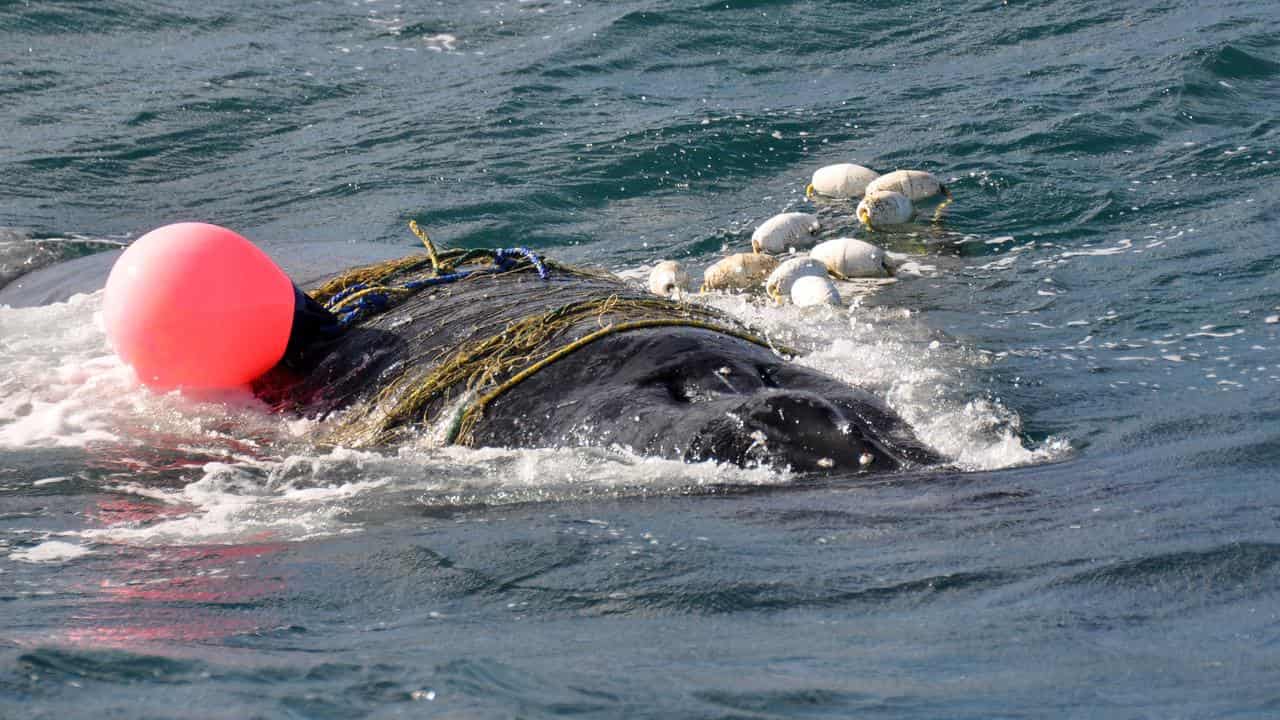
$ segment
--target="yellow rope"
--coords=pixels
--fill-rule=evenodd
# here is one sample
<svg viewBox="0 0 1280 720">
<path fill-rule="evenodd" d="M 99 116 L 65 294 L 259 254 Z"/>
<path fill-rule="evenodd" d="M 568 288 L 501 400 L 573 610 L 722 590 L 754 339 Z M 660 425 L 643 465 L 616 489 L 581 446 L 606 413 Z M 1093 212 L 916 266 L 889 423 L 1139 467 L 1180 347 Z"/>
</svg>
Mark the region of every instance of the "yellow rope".
<svg viewBox="0 0 1280 720">
<path fill-rule="evenodd" d="M 402 288 L 391 286 L 377 285 L 373 285 L 352 294 L 334 305 L 328 309 L 332 312 L 338 313 L 348 305 L 357 302 L 361 297 L 377 293 L 390 294 L 405 296 L 412 294 L 412 291 Z"/>
<path fill-rule="evenodd" d="M 312 297 L 322 304 L 352 285 L 363 284 L 370 286 L 383 286 L 381 290 L 386 292 L 385 281 L 395 275 L 415 272 L 429 265 L 437 275 L 453 271 L 453 262 L 475 252 L 463 250 L 438 251 L 426 232 L 414 221 L 409 220 L 409 229 L 422 241 L 428 256 L 411 255 L 395 260 L 378 262 L 350 269 L 335 277 L 310 293 Z M 364 290 L 352 297 L 364 295 Z M 346 305 L 350 298 L 341 304 Z"/>
<path fill-rule="evenodd" d="M 373 399 L 332 434 L 335 442 L 352 445 L 376 444 L 391 441 L 394 429 L 410 422 L 426 422 L 425 410 L 438 400 L 446 400 L 455 389 L 471 394 L 501 382 L 505 392 L 533 373 L 527 369 L 545 367 L 551 357 L 559 358 L 591 341 L 570 341 L 562 348 L 547 350 L 555 338 L 596 317 L 601 329 L 587 335 L 593 340 L 629 328 L 683 325 L 708 329 L 742 338 L 783 353 L 794 354 L 789 348 L 773 346 L 758 337 L 728 326 L 725 317 L 712 308 L 677 304 L 655 298 L 621 298 L 616 295 L 569 303 L 540 315 L 527 316 L 507 323 L 502 331 L 446 349 L 432 357 L 407 358 L 406 368 L 424 364 L 429 369 L 423 374 L 406 373 L 381 389 Z M 606 315 L 642 318 L 604 324 Z M 468 419 L 468 432 L 479 416 Z"/>
<path fill-rule="evenodd" d="M 362 283 L 368 285 L 381 284 L 388 278 L 398 273 L 415 271 L 430 263 L 430 258 L 419 255 L 411 255 L 397 260 L 379 262 L 350 269 L 325 283 L 310 293 L 313 298 L 322 304 L 326 303 L 329 299 L 351 286 Z"/>
<path fill-rule="evenodd" d="M 408 224 L 410 231 L 422 242 L 426 249 L 434 270 L 438 273 L 444 272 L 435 247 L 433 243 L 426 232 L 420 228 L 416 221 L 411 219 Z"/>
<path fill-rule="evenodd" d="M 489 404 L 541 370 L 584 347 L 610 335 L 640 329 L 659 327 L 689 327 L 708 330 L 736 337 L 778 352 L 787 352 L 754 335 L 711 323 L 694 320 L 685 320 L 672 318 L 631 321 L 608 325 L 561 347 L 517 373 L 485 395 L 472 402 L 459 416 L 446 441 L 451 444 L 469 445 L 472 441 L 472 432 Z"/>
<path fill-rule="evenodd" d="M 940 223 L 944 214 L 944 212 L 947 207 L 953 200 L 952 196 L 948 193 L 947 193 L 943 202 L 938 205 L 933 212 L 932 221 L 935 224 Z"/>
<path fill-rule="evenodd" d="M 431 366 L 427 373 L 415 376 L 406 373 L 384 387 L 373 399 L 332 434 L 333 441 L 358 444 L 385 442 L 393 429 L 410 421 L 425 421 L 424 411 L 436 400 L 447 400 L 453 387 L 475 396 L 478 389 L 498 385 L 462 410 L 449 433 L 449 442 L 467 442 L 487 405 L 548 365 L 610 334 L 643 328 L 681 326 L 705 329 L 736 337 L 785 354 L 796 354 L 789 348 L 773 345 L 759 337 L 720 323 L 732 322 L 716 310 L 698 305 L 676 304 L 658 298 L 623 298 L 614 295 L 569 303 L 553 310 L 508 322 L 501 332 L 439 351 L 434 357 L 405 358 L 407 368 L 422 362 Z M 450 250 L 439 253 L 425 231 L 412 219 L 408 227 L 422 242 L 428 256 L 415 255 L 354 268 L 332 279 L 310 294 L 322 304 L 354 285 L 366 285 L 331 308 L 337 312 L 371 294 L 410 296 L 416 291 L 390 285 L 392 279 L 425 271 L 438 275 L 452 271 L 454 263 L 493 262 L 484 250 Z M 595 316 L 601 328 L 543 355 L 545 348 L 557 337 Z M 607 272 L 546 262 L 546 266 L 560 272 L 599 280 L 616 281 L 616 277 Z M 607 315 L 649 318 L 604 324 Z M 459 281 L 470 282 L 499 276 L 476 274 Z M 511 272 L 529 271 L 525 268 L 514 268 Z"/>
</svg>

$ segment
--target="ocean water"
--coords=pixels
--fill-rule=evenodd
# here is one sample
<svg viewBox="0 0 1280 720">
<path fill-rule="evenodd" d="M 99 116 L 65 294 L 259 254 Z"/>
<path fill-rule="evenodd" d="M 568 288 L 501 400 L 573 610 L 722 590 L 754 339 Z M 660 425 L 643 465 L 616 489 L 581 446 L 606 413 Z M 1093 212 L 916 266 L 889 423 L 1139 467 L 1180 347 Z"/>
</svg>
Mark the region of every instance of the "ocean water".
<svg viewBox="0 0 1280 720">
<path fill-rule="evenodd" d="M 537 718 L 1280 718 L 1280 60 L 1280 7 L 1271 2 L 805 2 L 801 1 L 191 2 L 0 2 L 0 286 L 0 402 L 0 718 Z M 901 266 L 895 282 L 847 289 L 848 308 L 801 311 L 729 296 L 714 303 L 807 352 L 801 361 L 882 394 L 952 466 L 909 474 L 823 478 L 641 458 L 622 449 L 462 449 L 422 443 L 373 451 L 318 447 L 315 420 L 270 415 L 249 395 L 152 395 L 106 348 L 93 281 L 63 303 L 18 307 L 28 272 L 116 248 L 154 227 L 181 219 L 219 222 L 257 241 L 298 277 L 416 250 L 405 223 L 416 218 L 446 247 L 530 246 L 552 257 L 640 277 L 658 259 L 678 259 L 694 270 L 747 247 L 753 226 L 784 209 L 817 212 L 827 237 L 854 235 L 886 247 Z M 849 204 L 806 202 L 803 189 L 817 166 L 846 161 L 935 171 L 956 197 L 943 214 L 888 233 L 860 229 Z"/>
</svg>

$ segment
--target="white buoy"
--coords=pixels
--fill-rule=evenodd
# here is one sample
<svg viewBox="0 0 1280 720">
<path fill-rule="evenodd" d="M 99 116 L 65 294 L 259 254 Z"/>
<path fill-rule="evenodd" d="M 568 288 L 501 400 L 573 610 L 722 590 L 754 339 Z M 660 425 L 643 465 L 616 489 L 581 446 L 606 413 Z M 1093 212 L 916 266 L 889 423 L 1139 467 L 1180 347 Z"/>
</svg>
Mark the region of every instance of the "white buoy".
<svg viewBox="0 0 1280 720">
<path fill-rule="evenodd" d="M 723 290 L 744 290 L 756 287 L 778 266 L 778 260 L 768 255 L 752 253 L 741 253 L 726 257 L 707 268 L 704 272 L 702 291 Z"/>
<path fill-rule="evenodd" d="M 901 193 L 889 190 L 869 191 L 858 206 L 856 212 L 858 218 L 871 229 L 877 229 L 884 226 L 899 225 L 906 223 L 914 216 L 914 209 L 909 198 Z"/>
<path fill-rule="evenodd" d="M 950 197 L 950 193 L 937 177 L 927 171 L 909 170 L 897 170 L 878 177 L 867 185 L 865 192 L 869 194 L 876 191 L 886 190 L 901 193 L 914 203 L 940 194 Z"/>
<path fill-rule="evenodd" d="M 805 213 L 792 212 L 775 215 L 756 228 L 751 239 L 752 247 L 755 252 L 775 254 L 786 252 L 793 247 L 812 245 L 813 235 L 821 228 L 817 216 Z"/>
<path fill-rule="evenodd" d="M 807 307 L 821 305 L 830 305 L 837 306 L 841 305 L 840 296 L 833 282 L 827 276 L 806 276 L 796 279 L 791 288 L 790 295 L 792 303 L 799 307 Z"/>
<path fill-rule="evenodd" d="M 784 302 L 789 299 L 792 286 L 799 278 L 812 276 L 828 278 L 828 269 L 822 262 L 811 257 L 802 256 L 792 258 L 783 262 L 770 274 L 765 283 L 766 292 L 771 298 L 780 303 Z"/>
<path fill-rule="evenodd" d="M 677 261 L 661 261 L 651 271 L 648 280 L 648 288 L 651 293 L 667 298 L 680 299 L 689 288 L 690 278 L 688 274 Z"/>
<path fill-rule="evenodd" d="M 852 238 L 843 237 L 821 243 L 810 251 L 810 257 L 822 262 L 830 273 L 838 279 L 861 278 L 878 278 L 887 277 L 890 273 L 886 265 L 884 250 L 867 242 Z"/>
<path fill-rule="evenodd" d="M 806 196 L 820 195 L 831 198 L 846 199 L 862 197 L 868 184 L 880 177 L 878 173 L 866 167 L 850 163 L 843 163 L 825 166 L 814 172 L 810 184 L 806 190 Z"/>
</svg>

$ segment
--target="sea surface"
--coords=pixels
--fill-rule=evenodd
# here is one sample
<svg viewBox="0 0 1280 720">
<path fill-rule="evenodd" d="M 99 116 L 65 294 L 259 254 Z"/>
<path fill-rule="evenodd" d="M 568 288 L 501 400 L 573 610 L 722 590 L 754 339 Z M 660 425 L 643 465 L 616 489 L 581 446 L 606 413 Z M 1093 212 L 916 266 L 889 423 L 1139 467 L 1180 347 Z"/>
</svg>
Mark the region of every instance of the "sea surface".
<svg viewBox="0 0 1280 720">
<path fill-rule="evenodd" d="M 1280 4 L 1262 0 L 863 1 L 655 0 L 509 2 L 0 0 L 0 286 L 0 405 L 0 718 L 1126 718 L 1280 718 Z M 147 392 L 106 347 L 94 284 L 54 305 L 20 307 L 28 272 L 119 247 L 155 227 L 182 219 L 219 222 L 256 241 L 293 273 L 307 274 L 416 251 L 411 218 L 447 247 L 528 246 L 551 257 L 641 278 L 658 259 L 678 259 L 696 273 L 724 254 L 746 250 L 756 224 L 789 209 L 818 213 L 824 238 L 850 234 L 888 248 L 900 269 L 894 282 L 848 291 L 849 307 L 803 311 L 735 295 L 712 302 L 806 352 L 800 361 L 882 395 L 951 465 L 912 473 L 826 478 L 642 458 L 624 449 L 460 449 L 423 442 L 376 451 L 319 446 L 316 420 L 271 415 L 246 392 L 198 397 Z M 861 229 L 848 203 L 809 203 L 803 193 L 813 169 L 833 162 L 932 170 L 952 188 L 954 203 L 890 233 Z"/>
</svg>

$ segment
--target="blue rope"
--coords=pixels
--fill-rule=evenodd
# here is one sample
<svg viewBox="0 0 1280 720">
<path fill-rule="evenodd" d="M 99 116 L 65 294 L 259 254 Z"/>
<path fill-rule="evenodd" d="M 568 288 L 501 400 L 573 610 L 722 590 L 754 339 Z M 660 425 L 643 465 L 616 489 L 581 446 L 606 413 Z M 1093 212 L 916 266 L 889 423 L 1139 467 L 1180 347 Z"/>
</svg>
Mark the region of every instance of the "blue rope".
<svg viewBox="0 0 1280 720">
<path fill-rule="evenodd" d="M 326 309 L 331 310 L 335 307 L 342 301 L 356 292 L 367 288 L 367 284 L 363 283 L 358 283 L 348 287 L 331 297 L 325 304 Z"/>
<path fill-rule="evenodd" d="M 541 280 L 546 280 L 550 277 L 546 266 L 536 254 L 524 247 L 496 249 L 493 254 L 493 266 L 458 271 L 407 282 L 388 289 L 406 291 L 415 291 L 427 287 L 455 282 L 474 275 L 493 274 L 510 271 L 522 261 L 529 263 L 537 272 Z M 390 306 L 391 298 L 387 292 L 371 292 L 362 296 L 351 306 L 337 311 L 338 325 L 344 329 L 355 323 L 370 313 L 384 311 Z M 326 309 L 333 311 L 348 298 L 370 287 L 365 283 L 358 283 L 344 289 L 330 298 L 325 305 Z"/>
<path fill-rule="evenodd" d="M 495 263 L 499 265 L 508 265 L 523 260 L 531 264 L 536 270 L 542 280 L 547 280 L 549 276 L 547 269 L 540 258 L 528 248 L 520 247 L 500 249 L 495 251 Z"/>
</svg>

